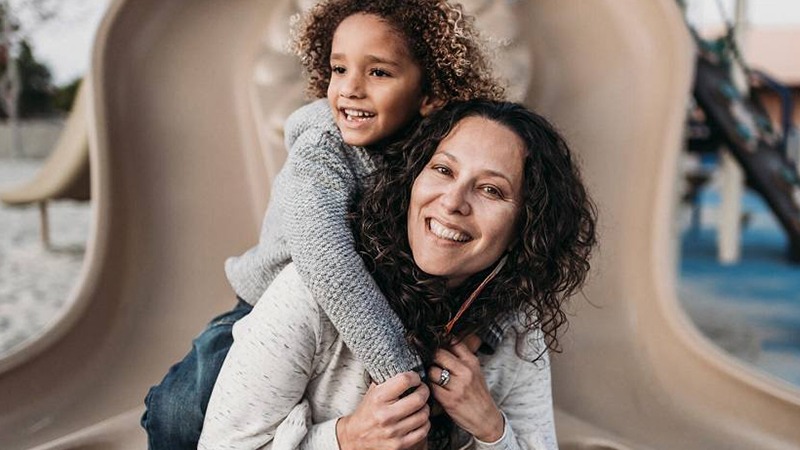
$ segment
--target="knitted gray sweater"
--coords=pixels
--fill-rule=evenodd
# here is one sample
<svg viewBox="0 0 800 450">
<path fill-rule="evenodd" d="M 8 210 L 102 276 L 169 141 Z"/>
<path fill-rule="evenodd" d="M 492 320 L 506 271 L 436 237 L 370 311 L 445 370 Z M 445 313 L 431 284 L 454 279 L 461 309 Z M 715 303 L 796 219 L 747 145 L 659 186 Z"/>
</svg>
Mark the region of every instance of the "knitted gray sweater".
<svg viewBox="0 0 800 450">
<path fill-rule="evenodd" d="M 271 197 L 262 226 L 259 243 L 241 256 L 229 258 L 225 265 L 226 275 L 236 294 L 250 304 L 256 303 L 277 275 L 290 261 L 294 262 L 307 287 L 339 331 L 344 341 L 362 363 L 376 382 L 380 383 L 399 373 L 413 370 L 422 364 L 405 339 L 403 326 L 372 278 L 355 249 L 354 238 L 346 217 L 355 195 L 376 167 L 365 149 L 344 144 L 326 99 L 320 99 L 297 110 L 287 119 L 284 130 L 286 147 L 289 151 L 287 161 L 273 182 Z"/>
</svg>

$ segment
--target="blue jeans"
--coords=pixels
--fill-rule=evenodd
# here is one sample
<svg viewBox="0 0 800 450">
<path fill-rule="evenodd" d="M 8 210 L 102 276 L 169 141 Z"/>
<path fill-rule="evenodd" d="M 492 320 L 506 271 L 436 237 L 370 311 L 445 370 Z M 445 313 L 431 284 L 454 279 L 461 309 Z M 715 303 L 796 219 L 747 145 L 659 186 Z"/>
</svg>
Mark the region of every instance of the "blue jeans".
<svg viewBox="0 0 800 450">
<path fill-rule="evenodd" d="M 225 358 L 233 342 L 232 333 L 233 324 L 251 311 L 252 306 L 240 299 L 232 310 L 213 319 L 201 334 L 194 339 L 192 348 L 182 361 L 171 367 L 159 385 L 152 387 L 145 398 L 146 410 L 141 420 L 141 424 L 148 434 L 148 448 L 152 450 L 169 449 L 196 449 L 202 428 L 207 405 L 215 382 Z"/>
</svg>

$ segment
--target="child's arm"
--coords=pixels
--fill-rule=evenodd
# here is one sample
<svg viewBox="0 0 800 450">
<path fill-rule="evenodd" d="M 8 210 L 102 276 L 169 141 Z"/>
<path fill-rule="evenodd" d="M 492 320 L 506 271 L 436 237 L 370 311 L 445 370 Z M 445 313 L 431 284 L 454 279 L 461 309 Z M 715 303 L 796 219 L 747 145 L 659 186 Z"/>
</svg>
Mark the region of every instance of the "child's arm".
<svg viewBox="0 0 800 450">
<path fill-rule="evenodd" d="M 287 142 L 291 147 L 278 194 L 284 214 L 284 225 L 292 258 L 304 282 L 329 317 L 354 355 L 363 363 L 374 380 L 379 384 L 399 373 L 419 369 L 420 361 L 405 339 L 403 326 L 372 278 L 355 249 L 354 237 L 346 217 L 359 182 L 334 123 L 327 101 L 322 100 L 302 108 L 287 121 Z"/>
</svg>

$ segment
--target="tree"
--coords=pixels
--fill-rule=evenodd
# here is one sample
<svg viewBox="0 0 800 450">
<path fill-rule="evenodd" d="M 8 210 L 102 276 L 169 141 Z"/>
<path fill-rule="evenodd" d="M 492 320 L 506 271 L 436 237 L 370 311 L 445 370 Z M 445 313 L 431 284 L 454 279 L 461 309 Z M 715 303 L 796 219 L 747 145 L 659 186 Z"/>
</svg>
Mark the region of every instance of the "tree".
<svg viewBox="0 0 800 450">
<path fill-rule="evenodd" d="M 7 114 L 12 133 L 12 147 L 17 156 L 21 153 L 22 143 L 18 120 L 19 116 L 19 101 L 23 86 L 22 78 L 20 72 L 20 62 L 26 56 L 32 59 L 32 54 L 25 40 L 26 34 L 45 23 L 53 19 L 57 14 L 61 5 L 60 0 L 0 0 L 0 55 L 6 61 L 0 79 L 0 101 Z"/>
<path fill-rule="evenodd" d="M 18 96 L 17 109 L 19 118 L 26 118 L 51 114 L 54 112 L 54 101 L 55 89 L 52 85 L 52 77 L 49 68 L 34 57 L 33 50 L 26 40 L 22 40 L 21 51 L 17 63 L 17 68 L 20 80 L 20 88 Z M 8 119 L 9 115 L 6 109 L 6 105 L 0 104 L 0 118 Z M 7 61 L 0 59 L 0 73 L 4 72 Z"/>
<path fill-rule="evenodd" d="M 64 113 L 69 113 L 72 109 L 73 104 L 76 97 L 78 89 L 83 79 L 81 78 L 77 78 L 65 85 L 57 87 L 53 98 L 53 107 L 58 111 Z"/>
</svg>

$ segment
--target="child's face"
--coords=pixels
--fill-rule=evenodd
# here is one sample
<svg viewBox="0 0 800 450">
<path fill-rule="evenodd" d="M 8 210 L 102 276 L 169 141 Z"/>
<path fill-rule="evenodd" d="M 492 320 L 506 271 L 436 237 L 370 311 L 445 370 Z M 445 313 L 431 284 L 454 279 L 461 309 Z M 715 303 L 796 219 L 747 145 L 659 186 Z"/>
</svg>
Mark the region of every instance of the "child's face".
<svg viewBox="0 0 800 450">
<path fill-rule="evenodd" d="M 375 15 L 365 14 L 354 14 L 341 22 L 333 37 L 330 59 L 332 72 L 327 94 L 335 119 L 346 144 L 362 146 L 376 143 L 397 131 L 416 115 L 428 110 L 430 102 L 422 93 L 422 73 L 403 38 L 385 22 Z"/>
</svg>

